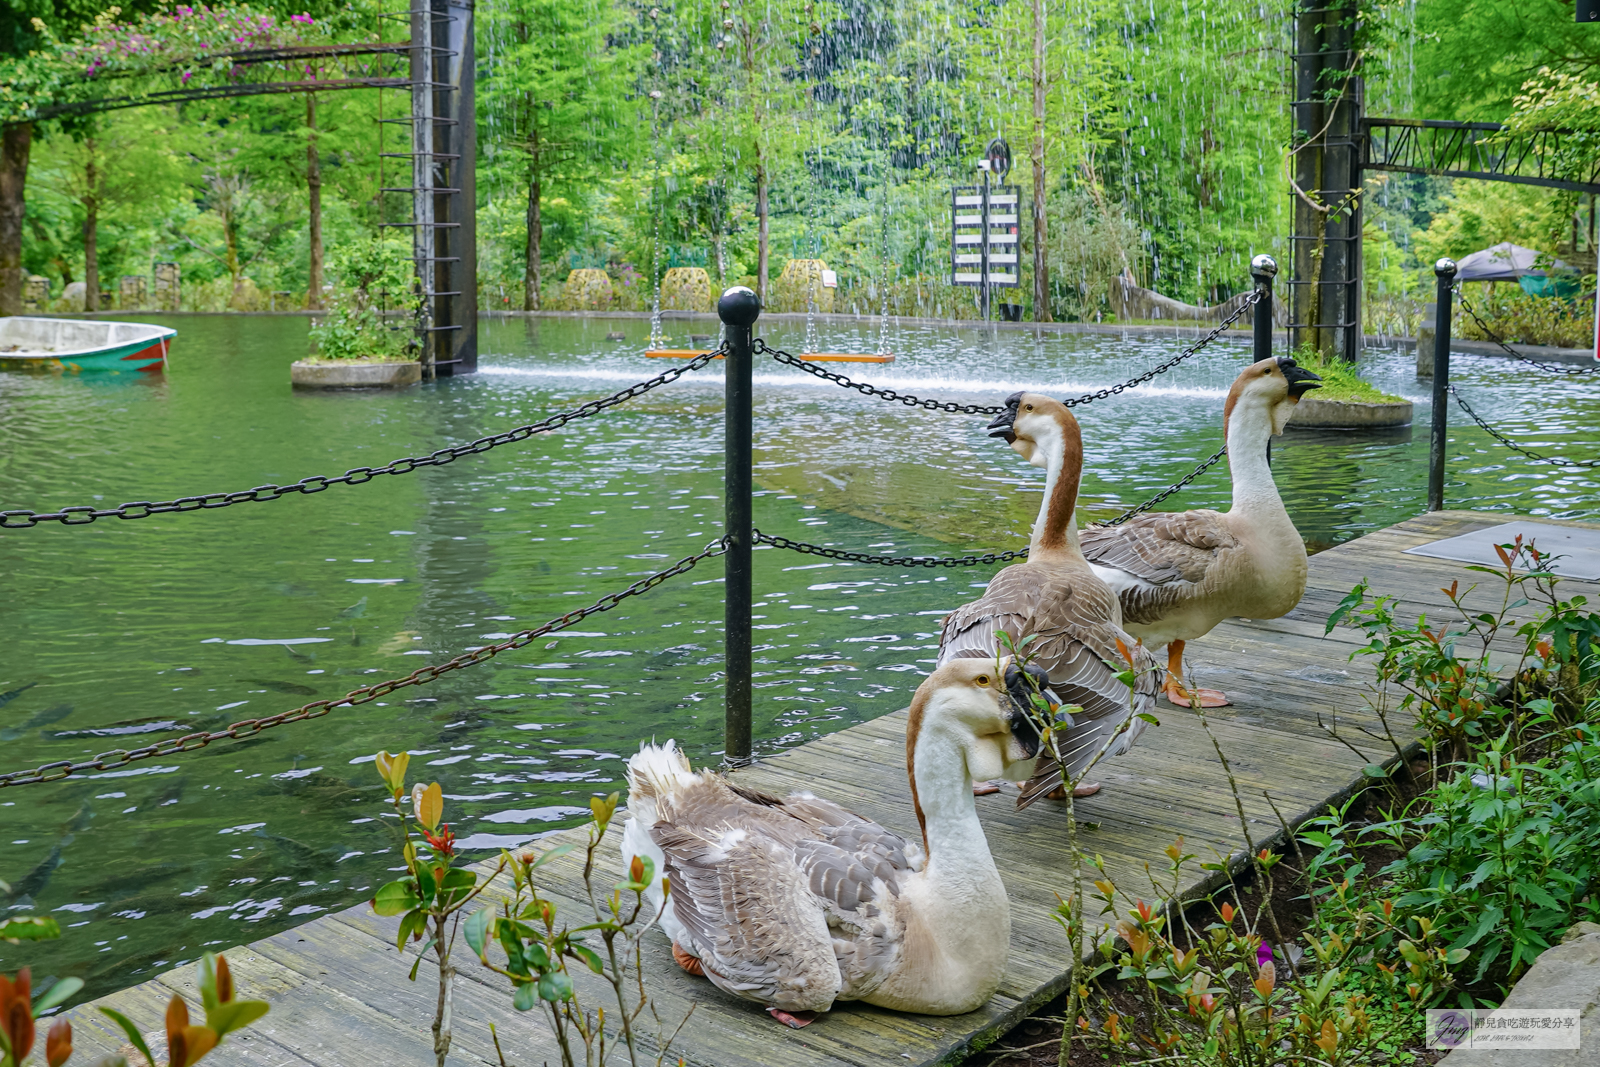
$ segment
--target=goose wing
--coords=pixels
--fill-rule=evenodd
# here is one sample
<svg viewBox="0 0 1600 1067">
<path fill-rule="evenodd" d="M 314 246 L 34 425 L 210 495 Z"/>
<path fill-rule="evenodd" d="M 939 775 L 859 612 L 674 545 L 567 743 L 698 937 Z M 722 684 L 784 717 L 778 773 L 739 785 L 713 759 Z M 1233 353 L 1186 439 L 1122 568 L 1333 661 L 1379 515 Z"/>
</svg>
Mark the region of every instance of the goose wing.
<svg viewBox="0 0 1600 1067">
<path fill-rule="evenodd" d="M 691 943 L 684 946 L 701 959 L 708 978 L 726 991 L 787 1010 L 826 1010 L 835 998 L 854 999 L 872 990 L 897 963 L 904 926 L 896 912 L 903 879 L 913 871 L 916 854 L 901 837 L 830 802 L 806 795 L 784 798 L 725 783 L 726 797 L 711 804 L 723 817 L 718 827 L 690 826 L 682 808 L 677 822 L 658 822 L 650 833 L 665 855 L 674 912 Z M 745 810 L 730 819 L 730 803 Z"/>
<path fill-rule="evenodd" d="M 1243 549 L 1221 514 L 1210 509 L 1178 513 L 1144 514 L 1115 527 L 1096 527 L 1083 531 L 1081 538 L 1084 555 L 1117 591 L 1126 621 L 1137 624 L 1156 622 L 1215 573 L 1227 557 Z"/>
</svg>

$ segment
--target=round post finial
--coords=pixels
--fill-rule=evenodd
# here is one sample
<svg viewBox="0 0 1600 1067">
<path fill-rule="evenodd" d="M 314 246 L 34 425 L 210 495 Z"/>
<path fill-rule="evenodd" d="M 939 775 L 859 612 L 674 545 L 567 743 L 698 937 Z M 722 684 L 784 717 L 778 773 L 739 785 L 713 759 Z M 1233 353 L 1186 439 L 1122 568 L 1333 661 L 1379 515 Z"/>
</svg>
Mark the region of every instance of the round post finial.
<svg viewBox="0 0 1600 1067">
<path fill-rule="evenodd" d="M 1442 278 L 1452 277 L 1457 273 L 1458 267 L 1456 262 L 1448 257 L 1438 259 L 1435 265 L 1435 271 L 1436 275 Z"/>
<path fill-rule="evenodd" d="M 761 309 L 760 299 L 754 291 L 745 286 L 734 286 L 727 289 L 718 301 L 717 308 L 720 319 L 726 325 L 747 327 L 753 325 L 759 316 Z"/>
<path fill-rule="evenodd" d="M 1255 256 L 1251 261 L 1250 268 L 1253 276 L 1270 278 L 1275 276 L 1278 271 L 1278 265 L 1273 257 L 1263 253 Z"/>
</svg>

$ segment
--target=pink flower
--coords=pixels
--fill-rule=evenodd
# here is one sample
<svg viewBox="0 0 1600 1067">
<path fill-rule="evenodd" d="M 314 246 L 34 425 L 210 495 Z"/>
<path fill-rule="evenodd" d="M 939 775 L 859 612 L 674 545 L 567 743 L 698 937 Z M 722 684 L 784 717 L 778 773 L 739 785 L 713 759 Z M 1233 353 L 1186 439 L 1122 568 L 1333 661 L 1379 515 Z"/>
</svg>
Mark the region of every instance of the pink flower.
<svg viewBox="0 0 1600 1067">
<path fill-rule="evenodd" d="M 1257 954 L 1258 968 L 1263 966 L 1272 961 L 1273 955 L 1273 950 L 1271 944 L 1264 939 L 1258 947 Z"/>
<path fill-rule="evenodd" d="M 193 75 L 193 71 L 185 71 L 182 75 L 181 79 L 183 84 L 187 85 Z"/>
</svg>

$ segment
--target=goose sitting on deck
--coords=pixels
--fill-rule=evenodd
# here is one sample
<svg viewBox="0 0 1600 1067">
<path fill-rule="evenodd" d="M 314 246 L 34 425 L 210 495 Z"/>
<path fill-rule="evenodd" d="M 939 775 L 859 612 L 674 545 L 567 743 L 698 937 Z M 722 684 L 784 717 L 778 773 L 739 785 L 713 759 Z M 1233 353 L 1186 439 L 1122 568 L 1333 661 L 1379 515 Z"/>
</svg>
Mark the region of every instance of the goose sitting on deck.
<svg viewBox="0 0 1600 1067">
<path fill-rule="evenodd" d="M 1108 738 L 1135 714 L 1153 711 L 1158 688 L 1155 662 L 1122 627 L 1117 596 L 1095 573 L 1081 552 L 1074 515 L 1083 461 L 1081 433 L 1077 421 L 1063 404 L 1040 394 L 1020 392 L 1008 398 L 1005 411 L 989 425 L 990 436 L 1003 437 L 1025 460 L 1046 470 L 1046 486 L 1027 561 L 1001 569 L 990 582 L 983 596 L 953 612 L 944 620 L 938 662 L 944 665 L 968 656 L 991 659 L 998 653 L 1001 631 L 1048 674 L 1051 688 L 1065 703 L 1082 707 L 1058 744 L 1072 777 L 1081 774 L 1102 750 Z M 1052 759 L 1042 757 L 1036 774 L 1023 789 L 1019 808 L 1062 786 L 1062 768 Z M 1137 717 L 1105 754 L 1127 753 L 1146 723 Z M 1117 674 L 1128 666 L 1123 649 L 1132 657 L 1138 678 L 1132 694 Z M 1099 786 L 1085 784 L 1076 795 L 1092 794 Z"/>
<path fill-rule="evenodd" d="M 745 787 L 709 771 L 694 773 L 673 743 L 644 745 L 628 762 L 628 818 L 621 843 L 625 860 L 649 855 L 671 886 L 666 903 L 658 881 L 647 896 L 680 965 L 734 995 L 759 1002 L 778 1020 L 798 1028 L 839 1000 L 857 1000 L 899 1011 L 938 1015 L 962 1014 L 982 1006 L 999 987 L 1010 945 L 1008 899 L 977 817 L 972 778 L 1026 777 L 1040 742 L 1027 710 L 1031 694 L 1046 685 L 1041 671 L 992 657 L 960 660 L 935 670 L 918 688 L 910 708 L 905 745 L 912 800 L 924 838 L 920 849 L 880 825 L 806 792 L 780 798 Z"/>
<path fill-rule="evenodd" d="M 1195 696 L 1205 708 L 1228 704 L 1225 694 L 1209 689 L 1184 689 L 1182 658 L 1186 641 L 1206 634 L 1225 618 L 1273 619 L 1292 611 L 1303 595 L 1308 573 L 1304 543 L 1282 505 L 1267 461 L 1270 437 L 1281 434 L 1302 394 L 1321 385 L 1318 376 L 1297 366 L 1293 358 L 1269 358 L 1247 366 L 1230 388 L 1224 411 L 1225 437 L 1233 487 L 1233 505 L 1226 514 L 1208 510 L 1140 515 L 1118 526 L 1089 528 L 1082 535 L 1083 551 L 1097 573 L 1119 596 L 1125 628 L 1151 648 L 1168 649 L 1167 699 L 1186 707 Z"/>
</svg>

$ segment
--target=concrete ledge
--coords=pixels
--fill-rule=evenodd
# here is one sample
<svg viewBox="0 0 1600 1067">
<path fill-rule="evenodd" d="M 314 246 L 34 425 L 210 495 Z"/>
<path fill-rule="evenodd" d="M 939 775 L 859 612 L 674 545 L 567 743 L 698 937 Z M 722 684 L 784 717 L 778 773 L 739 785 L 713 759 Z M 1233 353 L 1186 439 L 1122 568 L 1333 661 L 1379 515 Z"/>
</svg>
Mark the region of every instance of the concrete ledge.
<svg viewBox="0 0 1600 1067">
<path fill-rule="evenodd" d="M 1557 945 L 1543 952 L 1510 992 L 1501 1007 L 1532 1009 L 1577 1009 L 1580 1014 L 1580 1048 L 1575 1050 L 1538 1050 L 1524 1049 L 1488 1050 L 1456 1049 L 1440 1061 L 1442 1067 L 1591 1067 L 1600 1060 L 1600 927 L 1593 923 L 1580 923 Z"/>
<path fill-rule="evenodd" d="M 1340 429 L 1391 428 L 1409 425 L 1413 418 L 1413 404 L 1409 401 L 1385 402 L 1360 402 L 1321 400 L 1307 395 L 1297 404 L 1288 424 L 1291 427 Z"/>
<path fill-rule="evenodd" d="M 353 361 L 323 362 L 295 361 L 291 367 L 291 382 L 294 387 L 318 389 L 377 388 L 401 388 L 416 384 L 421 380 L 420 364 L 416 362 L 375 362 Z"/>
</svg>

